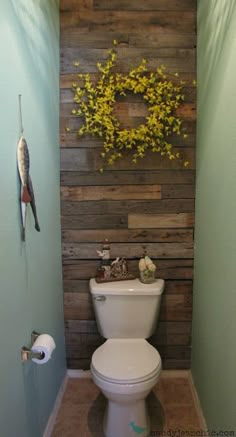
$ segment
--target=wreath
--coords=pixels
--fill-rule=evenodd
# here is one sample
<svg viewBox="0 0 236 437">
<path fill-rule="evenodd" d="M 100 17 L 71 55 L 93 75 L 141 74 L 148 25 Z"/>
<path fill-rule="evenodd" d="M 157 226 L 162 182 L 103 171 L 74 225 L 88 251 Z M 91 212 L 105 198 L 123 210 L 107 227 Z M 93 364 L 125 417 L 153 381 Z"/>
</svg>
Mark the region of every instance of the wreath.
<svg viewBox="0 0 236 437">
<path fill-rule="evenodd" d="M 97 66 L 100 76 L 96 84 L 92 82 L 90 74 L 79 73 L 78 77 L 83 80 L 83 86 L 78 86 L 76 82 L 71 85 L 74 93 L 74 101 L 78 106 L 72 110 L 72 114 L 83 118 L 84 122 L 82 126 L 78 131 L 79 136 L 90 134 L 103 140 L 103 149 L 100 155 L 107 164 L 113 165 L 117 159 L 122 159 L 128 150 L 132 154 L 132 162 L 136 163 L 138 159 L 143 158 L 149 150 L 167 157 L 171 160 L 182 160 L 184 167 L 188 166 L 189 162 L 183 160 L 180 154 L 173 151 L 173 145 L 167 140 L 172 134 L 181 135 L 186 139 L 187 135 L 182 133 L 182 121 L 174 114 L 184 98 L 182 90 L 184 83 L 183 81 L 176 82 L 167 77 L 164 66 L 160 66 L 153 72 L 148 71 L 146 58 L 142 60 L 139 66 L 130 70 L 127 74 L 118 73 L 113 71 L 117 56 L 116 52 L 113 47 L 108 53 L 108 58 L 104 65 L 98 62 Z M 145 118 L 146 122 L 141 124 L 137 128 L 127 129 L 123 128 L 114 114 L 114 107 L 118 95 L 126 97 L 129 92 L 142 95 L 147 105 L 148 114 Z M 79 62 L 75 62 L 74 66 L 79 67 Z M 117 46 L 117 41 L 113 40 L 113 45 Z"/>
</svg>

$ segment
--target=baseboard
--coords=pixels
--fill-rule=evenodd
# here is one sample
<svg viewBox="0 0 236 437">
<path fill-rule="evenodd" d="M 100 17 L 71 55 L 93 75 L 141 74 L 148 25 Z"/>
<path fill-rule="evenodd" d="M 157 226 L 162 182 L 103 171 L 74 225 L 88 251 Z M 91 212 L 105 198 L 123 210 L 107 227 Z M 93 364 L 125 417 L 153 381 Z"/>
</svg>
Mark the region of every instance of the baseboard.
<svg viewBox="0 0 236 437">
<path fill-rule="evenodd" d="M 205 431 L 207 431 L 207 425 L 204 416 L 201 406 L 201 405 L 197 392 L 192 375 L 191 370 L 188 371 L 188 376 L 192 393 L 194 401 L 198 416 L 201 425 L 201 429 Z"/>
<path fill-rule="evenodd" d="M 68 377 L 71 378 L 86 378 L 91 379 L 91 371 L 89 370 L 72 369 L 71 369 L 68 369 L 67 372 Z"/>
<path fill-rule="evenodd" d="M 53 409 L 48 421 L 46 428 L 44 432 L 43 437 L 51 437 L 55 423 L 58 413 L 62 400 L 66 387 L 68 378 L 68 374 L 66 373 L 56 398 Z"/>
<path fill-rule="evenodd" d="M 181 377 L 185 377 L 187 378 L 189 374 L 189 370 L 183 369 L 182 370 L 180 369 L 175 370 L 171 369 L 172 370 L 162 370 L 161 373 L 162 377 L 175 378 Z"/>
</svg>

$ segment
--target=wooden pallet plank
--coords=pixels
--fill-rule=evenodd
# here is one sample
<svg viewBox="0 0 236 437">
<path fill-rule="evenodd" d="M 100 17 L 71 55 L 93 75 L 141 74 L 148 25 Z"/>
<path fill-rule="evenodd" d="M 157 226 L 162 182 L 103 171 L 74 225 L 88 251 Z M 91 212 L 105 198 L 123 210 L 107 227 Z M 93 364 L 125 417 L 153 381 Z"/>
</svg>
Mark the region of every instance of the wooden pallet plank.
<svg viewBox="0 0 236 437">
<path fill-rule="evenodd" d="M 159 228 L 166 227 L 175 228 L 194 227 L 194 213 L 179 213 L 177 214 L 128 214 L 128 226 L 130 229 L 135 228 Z"/>
<path fill-rule="evenodd" d="M 133 243 L 137 242 L 141 243 L 168 242 L 189 242 L 193 241 L 193 229 L 147 229 L 143 228 L 138 230 L 118 229 L 106 229 L 106 237 L 110 243 Z M 95 230 L 68 230 L 62 231 L 62 238 L 64 242 L 69 243 L 98 243 L 102 244 L 104 240 L 104 230 L 97 229 Z"/>
<path fill-rule="evenodd" d="M 145 249 L 150 257 L 165 258 L 193 258 L 193 242 L 182 243 L 164 243 L 160 242 L 158 243 L 145 243 Z M 62 251 L 63 259 L 99 259 L 97 251 L 97 243 L 66 243 L 65 241 L 62 245 Z M 144 249 L 141 244 L 133 243 L 116 243 L 112 245 L 111 251 L 111 255 L 113 258 L 120 257 L 124 257 L 128 259 L 137 258 L 142 257 Z"/>
<path fill-rule="evenodd" d="M 163 192 L 165 192 L 165 196 L 168 196 L 169 191 L 167 186 L 170 185 L 178 191 L 179 189 L 176 185 L 188 185 L 193 186 L 195 181 L 195 172 L 192 170 L 187 171 L 183 170 L 176 170 L 168 171 L 170 170 L 148 171 L 150 172 L 142 171 L 117 171 L 107 170 L 102 173 L 98 172 L 79 172 L 75 171 L 71 172 L 61 172 L 61 186 L 79 186 L 107 185 L 111 185 L 118 184 L 116 185 L 151 184 L 163 184 Z"/>
<path fill-rule="evenodd" d="M 115 10 L 119 11 L 122 10 L 129 11 L 127 10 L 138 11 L 149 11 L 147 10 L 156 11 L 175 11 L 173 10 L 180 11 L 187 11 L 185 10 L 195 11 L 196 7 L 196 3 L 195 0 L 168 0 L 168 2 L 165 0 L 113 0 L 94 0 L 93 6 L 95 10 Z"/>
<path fill-rule="evenodd" d="M 108 165 L 105 165 L 100 155 L 100 150 L 96 149 L 81 149 L 68 148 L 64 149 L 61 149 L 61 171 L 98 171 L 103 165 L 107 169 Z M 167 158 L 160 157 L 160 155 L 156 153 L 150 153 L 142 159 L 138 160 L 136 164 L 132 162 L 132 157 L 127 154 L 126 159 L 121 160 L 117 160 L 115 168 L 118 170 L 142 170 L 180 169 L 184 166 L 178 161 L 173 160 L 171 161 Z M 193 169 L 195 165 L 195 152 L 193 148 L 187 148 L 182 149 L 177 147 L 173 148 L 174 153 L 180 152 L 184 160 L 186 160 L 190 163 L 187 169 Z"/>
<path fill-rule="evenodd" d="M 79 11 L 62 11 L 60 15 L 61 30 L 79 27 L 84 33 L 100 31 L 117 32 L 126 32 L 129 28 L 129 32 L 152 33 L 168 34 L 172 33 L 193 34 L 195 30 L 196 22 L 196 15 L 195 11 L 112 11 L 93 11 L 89 9 L 82 9 Z M 142 26 L 138 27 L 136 23 L 142 22 Z"/>
<path fill-rule="evenodd" d="M 67 216 L 71 216 L 72 223 L 76 224 L 77 216 L 82 215 L 90 215 L 88 216 L 96 215 L 98 220 L 101 218 L 98 216 L 106 214 L 110 215 L 120 215 L 123 224 L 127 224 L 127 213 L 139 214 L 141 210 L 143 214 L 167 214 L 190 213 L 194 211 L 194 199 L 161 199 L 163 200 L 152 201 L 148 200 L 118 201 L 88 201 L 80 202 L 62 201 L 61 209 L 62 207 L 63 224 Z M 168 221 L 166 225 L 168 228 Z M 185 228 L 185 225 L 181 226 Z M 128 227 L 127 225 L 122 227 Z M 68 229 L 74 229 L 72 228 L 67 228 Z M 123 215 L 122 217 L 121 211 Z M 73 216 L 75 216 L 73 220 Z M 109 226 L 107 226 L 108 230 Z"/>
<path fill-rule="evenodd" d="M 113 185 L 107 186 L 100 185 L 90 187 L 86 186 L 66 187 L 66 186 L 61 188 L 61 200 L 80 201 L 103 200 L 120 200 L 151 199 L 156 200 L 161 199 L 161 185 L 125 185 L 121 186 L 117 185 Z"/>
</svg>

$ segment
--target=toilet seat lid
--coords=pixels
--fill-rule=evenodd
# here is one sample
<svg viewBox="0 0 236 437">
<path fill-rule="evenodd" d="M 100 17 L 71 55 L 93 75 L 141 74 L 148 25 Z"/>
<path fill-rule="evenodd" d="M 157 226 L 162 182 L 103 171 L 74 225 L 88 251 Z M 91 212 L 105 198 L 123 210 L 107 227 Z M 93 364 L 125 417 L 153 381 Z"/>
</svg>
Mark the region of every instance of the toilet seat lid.
<svg viewBox="0 0 236 437">
<path fill-rule="evenodd" d="M 155 374 L 161 369 L 161 359 L 157 350 L 144 339 L 109 339 L 95 351 L 92 357 L 92 367 L 98 375 L 107 380 L 114 382 L 131 382 L 133 383 L 142 381 Z"/>
</svg>

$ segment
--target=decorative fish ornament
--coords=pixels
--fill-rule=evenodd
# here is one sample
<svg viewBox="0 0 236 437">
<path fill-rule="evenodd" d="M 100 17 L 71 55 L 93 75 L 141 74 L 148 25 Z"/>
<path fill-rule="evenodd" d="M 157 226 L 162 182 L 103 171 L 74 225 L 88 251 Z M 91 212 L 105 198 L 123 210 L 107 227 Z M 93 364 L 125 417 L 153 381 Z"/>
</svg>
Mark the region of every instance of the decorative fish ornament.
<svg viewBox="0 0 236 437">
<path fill-rule="evenodd" d="M 27 207 L 28 203 L 30 203 L 34 218 L 35 222 L 35 229 L 40 233 L 40 229 L 38 221 L 35 200 L 32 182 L 29 172 L 30 164 L 30 159 L 29 152 L 26 140 L 23 134 L 22 112 L 21 109 L 21 95 L 19 95 L 20 123 L 21 121 L 21 136 L 18 143 L 17 150 L 17 163 L 20 181 L 21 183 L 20 208 L 21 208 L 22 234 L 22 240 L 25 241 L 25 231 L 26 223 Z"/>
<path fill-rule="evenodd" d="M 18 169 L 21 182 L 23 190 L 22 189 L 22 193 L 21 200 L 25 203 L 30 203 L 31 201 L 31 197 L 28 190 L 29 169 L 30 163 L 29 153 L 27 143 L 24 137 L 22 135 L 18 143 L 17 152 Z"/>
</svg>

